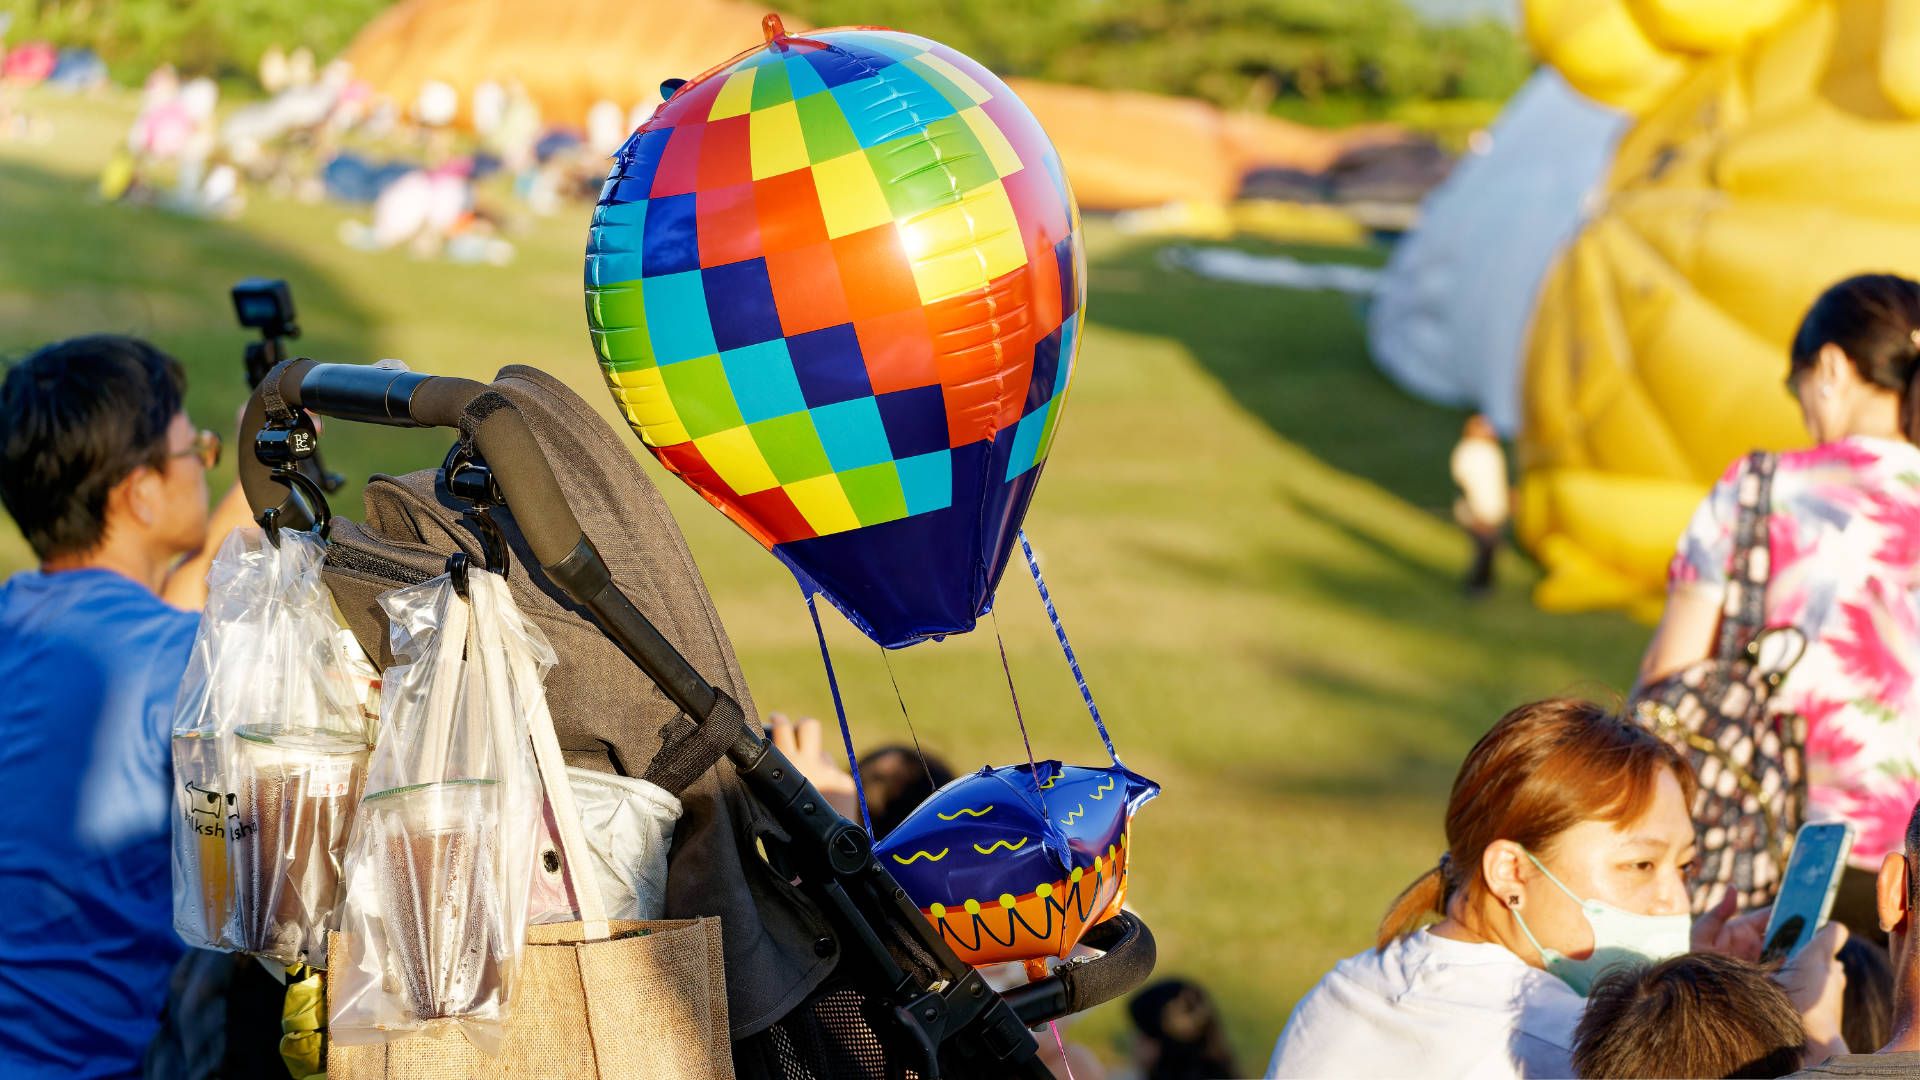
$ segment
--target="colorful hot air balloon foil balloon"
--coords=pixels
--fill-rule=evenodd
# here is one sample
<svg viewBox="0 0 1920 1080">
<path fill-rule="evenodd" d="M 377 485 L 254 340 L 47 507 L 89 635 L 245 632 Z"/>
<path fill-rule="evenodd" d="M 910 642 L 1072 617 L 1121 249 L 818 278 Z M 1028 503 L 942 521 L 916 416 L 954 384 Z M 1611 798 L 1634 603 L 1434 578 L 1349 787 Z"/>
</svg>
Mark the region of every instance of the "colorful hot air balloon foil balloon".
<svg viewBox="0 0 1920 1080">
<path fill-rule="evenodd" d="M 998 79 L 961 54 L 911 34 L 848 28 L 789 38 L 774 27 L 769 42 L 686 84 L 621 148 L 594 215 L 586 263 L 587 308 L 593 342 L 612 392 L 637 434 L 662 463 L 782 559 L 806 588 L 823 593 L 868 635 L 889 648 L 968 629 L 986 612 L 1055 433 L 1076 351 L 1086 284 L 1077 210 L 1053 148 L 1025 106 Z"/>
<path fill-rule="evenodd" d="M 1158 785 L 1120 766 L 1097 768 L 1069 766 L 1050 760 L 982 770 L 946 785 L 875 846 L 880 860 L 963 960 L 976 965 L 1068 956 L 1087 928 L 1118 912 L 1125 898 L 1129 824 L 1134 810 L 1158 793 Z"/>
</svg>

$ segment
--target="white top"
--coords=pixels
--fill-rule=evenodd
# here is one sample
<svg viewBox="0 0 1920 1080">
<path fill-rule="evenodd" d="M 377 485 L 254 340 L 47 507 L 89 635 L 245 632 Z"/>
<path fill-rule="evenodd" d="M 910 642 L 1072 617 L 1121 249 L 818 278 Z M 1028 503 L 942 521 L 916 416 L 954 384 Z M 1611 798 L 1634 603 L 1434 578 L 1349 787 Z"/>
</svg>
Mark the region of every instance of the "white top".
<svg viewBox="0 0 1920 1080">
<path fill-rule="evenodd" d="M 1504 451 L 1497 440 L 1490 438 L 1462 437 L 1450 455 L 1450 473 L 1463 495 L 1456 513 L 1462 524 L 1493 528 L 1503 526 L 1509 517 L 1510 485 Z"/>
<path fill-rule="evenodd" d="M 1390 944 L 1343 960 L 1298 1003 L 1276 1045 L 1267 1077 L 1416 1077 L 1500 1078 L 1573 1076 L 1570 1046 L 1586 1000 L 1556 977 L 1528 965 L 1500 944 L 1461 942 L 1439 937 L 1423 929 Z"/>
</svg>

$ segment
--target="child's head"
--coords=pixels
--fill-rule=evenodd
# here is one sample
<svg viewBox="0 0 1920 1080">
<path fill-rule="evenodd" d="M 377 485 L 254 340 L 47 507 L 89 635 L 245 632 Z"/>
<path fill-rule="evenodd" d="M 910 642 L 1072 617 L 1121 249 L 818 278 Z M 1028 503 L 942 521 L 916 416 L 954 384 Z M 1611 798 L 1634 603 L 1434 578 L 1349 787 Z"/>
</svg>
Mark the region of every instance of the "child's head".
<svg viewBox="0 0 1920 1080">
<path fill-rule="evenodd" d="M 859 766 L 876 839 L 885 837 L 940 787 L 955 778 L 951 768 L 935 755 L 923 755 L 916 747 L 890 745 L 873 750 L 860 759 Z"/>
<path fill-rule="evenodd" d="M 1584 1077 L 1778 1077 L 1800 1069 L 1806 1041 L 1802 1021 L 1783 989 L 1754 964 L 1711 953 L 1688 953 L 1656 964 L 1614 968 L 1595 982 L 1575 1035 L 1573 1061 L 1576 1073 Z"/>
</svg>

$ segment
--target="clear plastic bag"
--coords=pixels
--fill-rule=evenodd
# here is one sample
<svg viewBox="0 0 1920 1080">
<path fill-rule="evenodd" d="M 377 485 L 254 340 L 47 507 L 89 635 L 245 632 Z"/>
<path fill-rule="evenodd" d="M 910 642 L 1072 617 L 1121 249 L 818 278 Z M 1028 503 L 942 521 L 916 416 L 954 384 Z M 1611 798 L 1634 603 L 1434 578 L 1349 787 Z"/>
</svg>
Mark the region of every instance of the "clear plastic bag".
<svg viewBox="0 0 1920 1080">
<path fill-rule="evenodd" d="M 545 704 L 541 681 L 555 659 L 542 634 L 522 619 L 500 578 L 477 570 L 469 572 L 468 599 L 462 599 L 446 575 L 383 595 L 396 663 L 384 672 L 380 735 L 346 861 L 346 888 L 329 985 L 331 1038 L 346 1045 L 382 1041 L 421 1029 L 451 1025 L 488 1054 L 497 1048 L 508 1009 L 515 963 L 522 950 L 544 796 L 532 754 L 527 717 Z"/>
<path fill-rule="evenodd" d="M 324 966 L 325 937 L 338 904 L 344 851 L 365 776 L 371 731 L 368 696 L 375 672 L 348 630 L 341 627 L 321 578 L 324 543 L 308 533 L 283 530 L 274 545 L 256 528 L 230 533 L 210 567 L 208 600 L 177 701 L 172 742 L 174 775 L 173 890 L 175 931 L 191 946 L 262 955 L 289 965 L 301 962 Z"/>
</svg>

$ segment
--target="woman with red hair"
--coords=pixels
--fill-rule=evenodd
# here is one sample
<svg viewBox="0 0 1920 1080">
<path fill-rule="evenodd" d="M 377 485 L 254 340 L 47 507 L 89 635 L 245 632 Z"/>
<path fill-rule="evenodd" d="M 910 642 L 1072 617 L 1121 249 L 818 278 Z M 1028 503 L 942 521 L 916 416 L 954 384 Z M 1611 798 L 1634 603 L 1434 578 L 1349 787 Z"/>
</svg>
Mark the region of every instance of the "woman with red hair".
<svg viewBox="0 0 1920 1080">
<path fill-rule="evenodd" d="M 1588 701 L 1548 700 L 1519 707 L 1502 718 L 1470 751 L 1455 781 L 1446 813 L 1447 853 L 1395 900 L 1381 924 L 1375 948 L 1341 962 L 1302 999 L 1277 1043 L 1269 1076 L 1396 1075 L 1499 1077 L 1572 1075 L 1571 1047 L 1588 989 L 1602 971 L 1618 963 L 1664 959 L 1700 946 L 1757 957 L 1760 913 L 1729 922 L 1724 908 L 1694 923 L 1690 916 L 1688 876 L 1696 846 L 1688 809 L 1696 781 L 1686 763 L 1658 737 Z M 1845 933 L 1834 924 L 1798 956 L 1784 980 L 1804 1015 L 1816 1060 L 1845 1049 L 1838 1036 L 1841 977 L 1835 954 Z"/>
</svg>

